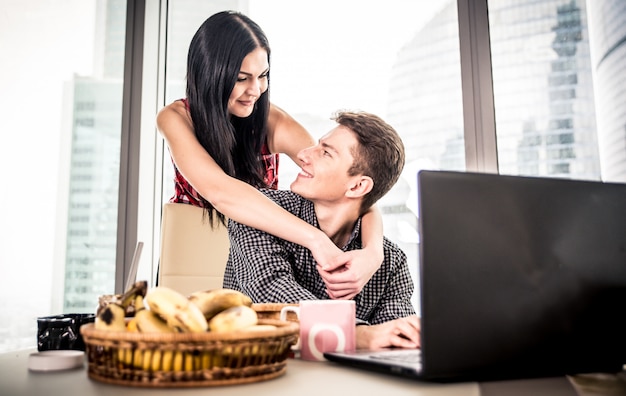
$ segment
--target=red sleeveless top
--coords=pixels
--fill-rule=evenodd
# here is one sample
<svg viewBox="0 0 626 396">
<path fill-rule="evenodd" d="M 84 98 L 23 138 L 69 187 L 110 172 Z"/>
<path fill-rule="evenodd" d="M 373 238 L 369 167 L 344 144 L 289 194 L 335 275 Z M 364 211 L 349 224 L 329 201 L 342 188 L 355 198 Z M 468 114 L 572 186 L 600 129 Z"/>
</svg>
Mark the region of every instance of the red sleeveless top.
<svg viewBox="0 0 626 396">
<path fill-rule="evenodd" d="M 175 171 L 174 180 L 175 192 L 169 202 L 190 204 L 196 206 L 203 207 L 205 206 L 201 200 L 200 195 L 183 176 L 179 171 L 172 159 L 172 163 Z M 260 158 L 263 162 L 265 171 L 264 181 L 267 187 L 267 188 L 276 189 L 278 188 L 278 175 L 279 155 L 270 153 L 266 140 L 261 149 Z M 188 106 L 186 99 L 181 99 L 187 107 Z"/>
</svg>

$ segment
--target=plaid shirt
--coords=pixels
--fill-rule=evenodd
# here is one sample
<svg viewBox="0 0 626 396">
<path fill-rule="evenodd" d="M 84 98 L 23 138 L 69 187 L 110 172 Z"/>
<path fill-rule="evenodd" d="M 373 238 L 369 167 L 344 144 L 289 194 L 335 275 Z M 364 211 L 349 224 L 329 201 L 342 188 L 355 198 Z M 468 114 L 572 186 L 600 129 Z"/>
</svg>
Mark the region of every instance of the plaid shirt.
<svg viewBox="0 0 626 396">
<path fill-rule="evenodd" d="M 223 287 L 241 291 L 251 297 L 255 303 L 296 303 L 301 300 L 320 299 L 327 299 L 326 286 L 317 270 L 315 261 L 309 250 L 299 245 L 277 238 L 272 235 L 230 220 L 229 222 L 230 252 L 225 272 Z M 404 252 L 397 245 L 384 238 L 384 260 L 380 268 L 354 299 L 356 303 L 356 318 L 371 324 L 376 324 L 415 314 L 415 310 L 410 301 L 414 288 Z M 312 203 L 291 191 L 261 189 L 263 193 L 290 212 L 313 225 L 319 227 Z M 343 250 L 347 251 L 361 248 L 360 219 L 356 224 L 350 239 Z"/>
</svg>

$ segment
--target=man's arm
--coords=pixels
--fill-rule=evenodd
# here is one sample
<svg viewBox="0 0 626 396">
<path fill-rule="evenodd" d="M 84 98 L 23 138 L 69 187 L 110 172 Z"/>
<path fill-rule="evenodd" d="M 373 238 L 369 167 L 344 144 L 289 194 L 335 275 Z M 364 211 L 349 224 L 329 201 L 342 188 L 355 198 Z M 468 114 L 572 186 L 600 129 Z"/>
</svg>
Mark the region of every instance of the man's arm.
<svg viewBox="0 0 626 396">
<path fill-rule="evenodd" d="M 421 324 L 419 319 L 415 314 L 411 316 L 400 318 L 376 325 L 368 326 L 357 326 L 356 332 L 357 344 L 357 349 L 368 349 L 373 350 L 390 347 L 409 348 L 416 348 L 420 347 L 420 340 Z"/>
<path fill-rule="evenodd" d="M 369 324 L 378 324 L 404 317 L 415 315 L 415 309 L 412 304 L 411 299 L 415 286 L 408 267 L 407 262 L 406 254 L 394 244 L 387 241 L 385 243 L 385 261 L 378 272 L 367 287 L 383 288 L 382 294 L 376 305 L 369 319 Z"/>
<path fill-rule="evenodd" d="M 376 349 L 388 347 L 413 348 L 418 348 L 420 344 L 421 323 L 410 300 L 414 290 L 414 284 L 409 271 L 404 252 L 395 245 L 385 240 L 385 259 L 380 269 L 366 286 L 364 293 L 375 294 L 382 293 L 376 303 L 375 307 L 369 316 L 369 325 L 358 325 L 356 331 L 357 343 L 357 349 Z"/>
</svg>

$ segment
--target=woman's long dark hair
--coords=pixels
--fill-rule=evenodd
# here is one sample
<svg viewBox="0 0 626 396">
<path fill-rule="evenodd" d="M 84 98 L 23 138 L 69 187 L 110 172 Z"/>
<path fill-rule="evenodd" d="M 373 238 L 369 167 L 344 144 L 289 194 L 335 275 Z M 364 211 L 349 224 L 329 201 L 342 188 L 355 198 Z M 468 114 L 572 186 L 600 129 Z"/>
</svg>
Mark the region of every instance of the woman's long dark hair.
<svg viewBox="0 0 626 396">
<path fill-rule="evenodd" d="M 202 24 L 192 39 L 188 53 L 186 94 L 191 118 L 197 140 L 227 174 L 246 182 L 257 188 L 264 186 L 264 168 L 260 156 L 262 146 L 266 141 L 269 110 L 269 88 L 258 98 L 251 116 L 244 118 L 228 115 L 228 101 L 239 74 L 243 59 L 250 53 L 260 47 L 267 51 L 269 65 L 270 49 L 266 36 L 259 26 L 245 15 L 232 11 L 225 11 L 213 15 Z M 224 224 L 224 215 L 217 211 L 212 204 L 202 197 L 211 225 L 215 216 Z"/>
</svg>

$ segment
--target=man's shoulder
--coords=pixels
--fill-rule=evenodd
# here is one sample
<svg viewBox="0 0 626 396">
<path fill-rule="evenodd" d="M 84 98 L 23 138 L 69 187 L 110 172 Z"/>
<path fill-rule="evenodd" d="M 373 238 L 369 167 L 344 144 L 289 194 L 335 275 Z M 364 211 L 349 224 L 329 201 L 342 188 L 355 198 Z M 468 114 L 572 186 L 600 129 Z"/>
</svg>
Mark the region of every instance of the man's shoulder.
<svg viewBox="0 0 626 396">
<path fill-rule="evenodd" d="M 266 189 L 264 188 L 259 190 L 269 198 L 280 206 L 292 213 L 297 215 L 300 211 L 302 206 L 310 202 L 305 199 L 297 194 L 289 190 L 271 189 Z"/>
<path fill-rule="evenodd" d="M 264 188 L 260 188 L 259 191 L 273 200 L 288 199 L 302 198 L 293 192 L 289 190 L 277 189 Z"/>
<path fill-rule="evenodd" d="M 388 259 L 392 258 L 399 259 L 406 262 L 406 254 L 397 244 L 386 237 L 383 237 L 383 246 L 385 259 Z"/>
</svg>

